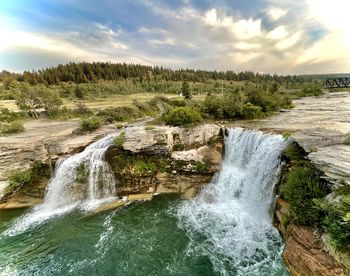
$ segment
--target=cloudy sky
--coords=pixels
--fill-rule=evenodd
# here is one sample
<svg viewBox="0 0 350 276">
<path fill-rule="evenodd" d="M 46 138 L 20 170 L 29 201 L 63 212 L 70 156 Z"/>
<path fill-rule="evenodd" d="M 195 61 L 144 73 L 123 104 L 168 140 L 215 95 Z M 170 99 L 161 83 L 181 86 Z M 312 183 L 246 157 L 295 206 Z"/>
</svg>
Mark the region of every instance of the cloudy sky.
<svg viewBox="0 0 350 276">
<path fill-rule="evenodd" d="M 100 61 L 127 62 L 168 66 L 174 68 L 192 68 L 263 72 L 285 74 L 350 72 L 350 0 L 228 0 L 224 1 L 208 0 L 59 0 L 0 0 L 0 70 L 4 69 L 14 71 L 37 69 L 71 61 Z"/>
</svg>

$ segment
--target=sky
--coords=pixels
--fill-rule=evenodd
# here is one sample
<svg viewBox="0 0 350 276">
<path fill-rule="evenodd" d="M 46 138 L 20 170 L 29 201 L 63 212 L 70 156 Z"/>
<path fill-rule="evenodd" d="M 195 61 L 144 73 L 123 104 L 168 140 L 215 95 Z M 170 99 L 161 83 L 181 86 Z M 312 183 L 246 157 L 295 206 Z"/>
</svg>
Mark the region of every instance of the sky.
<svg viewBox="0 0 350 276">
<path fill-rule="evenodd" d="M 150 65 L 160 65 L 173 68 L 189 68 L 211 70 L 227 70 L 285 74 L 350 73 L 350 0 L 228 0 L 224 1 L 210 0 L 56 0 L 0 0 L 0 70 L 6 70 L 20 72 L 24 70 L 34 70 L 75 61 L 101 61 L 134 63 Z"/>
</svg>

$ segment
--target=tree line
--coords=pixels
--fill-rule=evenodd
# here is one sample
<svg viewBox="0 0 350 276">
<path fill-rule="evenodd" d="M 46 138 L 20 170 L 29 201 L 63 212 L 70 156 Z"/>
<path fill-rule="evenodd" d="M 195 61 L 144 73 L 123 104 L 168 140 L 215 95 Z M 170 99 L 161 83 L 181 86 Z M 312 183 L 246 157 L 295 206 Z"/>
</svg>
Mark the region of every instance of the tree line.
<svg viewBox="0 0 350 276">
<path fill-rule="evenodd" d="M 78 63 L 72 62 L 67 64 L 48 68 L 36 71 L 25 71 L 22 73 L 12 73 L 8 71 L 4 71 L 0 72 L 0 80 L 6 85 L 13 81 L 27 82 L 32 85 L 41 84 L 47 85 L 58 84 L 61 82 L 68 82 L 79 83 L 96 82 L 102 80 L 111 80 L 116 81 L 124 79 L 132 79 L 141 83 L 153 80 L 166 81 L 180 81 L 203 82 L 210 80 L 245 81 L 249 81 L 257 83 L 268 82 L 274 81 L 280 84 L 287 83 L 302 83 L 310 80 L 309 77 L 292 75 L 282 76 L 275 74 L 263 74 L 246 71 L 242 72 L 226 71 L 211 71 L 188 69 L 173 69 L 161 66 L 151 66 L 135 64 L 119 63 L 95 62 L 91 63 L 85 62 Z"/>
</svg>

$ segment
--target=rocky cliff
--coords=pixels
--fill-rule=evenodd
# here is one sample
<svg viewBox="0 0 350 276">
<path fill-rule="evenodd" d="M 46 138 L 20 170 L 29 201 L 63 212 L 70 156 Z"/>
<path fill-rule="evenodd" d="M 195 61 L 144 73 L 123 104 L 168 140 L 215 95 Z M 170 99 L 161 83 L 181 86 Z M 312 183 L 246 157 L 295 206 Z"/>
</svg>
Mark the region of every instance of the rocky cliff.
<svg viewBox="0 0 350 276">
<path fill-rule="evenodd" d="M 220 167 L 223 142 L 221 127 L 214 124 L 205 124 L 191 129 L 163 126 L 154 126 L 150 127 L 138 126 L 125 127 L 121 132 L 114 145 L 110 147 L 106 154 L 106 158 L 115 174 L 117 195 L 121 197 L 133 194 L 178 193 L 187 198 L 194 196 L 202 186 L 210 182 L 212 176 Z M 70 134 L 66 136 L 45 139 L 33 142 L 27 146 L 19 144 L 12 144 L 13 150 L 7 146 L 0 144 L 6 157 L 2 167 L 3 180 L 6 184 L 6 170 L 16 170 L 21 171 L 25 169 L 31 174 L 31 180 L 15 189 L 9 191 L 0 202 L 0 208 L 7 209 L 33 206 L 42 202 L 49 175 L 41 173 L 43 169 L 47 170 L 59 157 L 73 154 L 80 151 L 100 136 L 117 131 L 114 127 L 106 126 L 96 132 L 83 135 Z M 77 180 L 84 183 L 84 168 L 78 171 Z M 40 171 L 36 170 L 34 164 L 40 160 Z M 7 161 L 11 167 L 5 165 Z"/>
<path fill-rule="evenodd" d="M 276 225 L 285 240 L 285 248 L 283 254 L 285 262 L 291 274 L 297 276 L 320 276 L 341 275 L 345 276 L 350 274 L 349 270 L 332 256 L 325 246 L 320 233 L 315 229 L 290 223 L 287 222 L 289 214 L 289 204 L 284 200 L 278 197 L 276 204 Z"/>
</svg>

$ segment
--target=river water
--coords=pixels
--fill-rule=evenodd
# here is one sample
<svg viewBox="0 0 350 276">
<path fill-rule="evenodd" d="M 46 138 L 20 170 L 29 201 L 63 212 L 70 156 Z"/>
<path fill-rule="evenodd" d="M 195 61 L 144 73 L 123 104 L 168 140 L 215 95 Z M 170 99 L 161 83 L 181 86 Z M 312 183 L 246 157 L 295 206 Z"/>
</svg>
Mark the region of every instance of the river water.
<svg viewBox="0 0 350 276">
<path fill-rule="evenodd" d="M 131 204 L 120 209 L 92 215 L 83 206 L 95 199 L 88 188 L 85 200 L 79 199 L 75 207 L 66 211 L 61 204 L 52 205 L 53 196 L 49 187 L 45 203 L 50 205 L 39 206 L 31 210 L 0 211 L 0 275 L 241 275 L 288 275 L 281 256 L 283 248 L 283 244 L 277 230 L 272 226 L 271 209 L 274 198 L 273 192 L 279 171 L 281 153 L 287 142 L 280 136 L 236 128 L 230 130 L 225 140 L 225 154 L 221 170 L 198 196 L 190 201 L 181 200 L 175 196 L 156 196 L 152 202 Z M 59 191 L 62 184 L 66 188 L 62 190 L 66 193 L 68 185 L 62 176 L 58 179 L 59 167 L 50 183 Z M 103 162 L 103 156 L 91 152 L 84 157 L 90 163 L 97 155 L 103 174 L 108 174 L 108 169 Z M 107 189 L 107 198 L 114 194 L 110 184 L 112 180 L 108 179 L 107 186 L 102 186 L 102 191 Z M 108 143 L 102 142 L 90 148 L 96 148 L 100 153 Z M 43 211 L 49 211 L 55 215 L 38 218 Z M 94 193 L 99 200 L 105 200 L 99 191 L 95 189 Z M 69 198 L 70 204 L 73 199 Z"/>
</svg>

